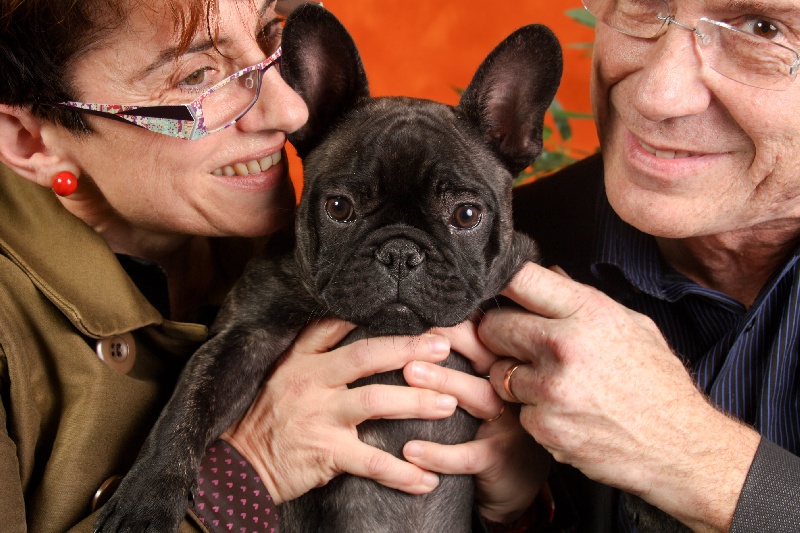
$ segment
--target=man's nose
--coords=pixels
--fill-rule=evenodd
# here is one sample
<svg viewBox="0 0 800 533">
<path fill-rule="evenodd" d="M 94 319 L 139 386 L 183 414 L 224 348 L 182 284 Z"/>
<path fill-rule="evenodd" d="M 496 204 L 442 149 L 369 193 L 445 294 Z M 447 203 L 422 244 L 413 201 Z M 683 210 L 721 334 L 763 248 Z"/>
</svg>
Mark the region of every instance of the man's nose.
<svg viewBox="0 0 800 533">
<path fill-rule="evenodd" d="M 653 43 L 648 54 L 644 56 L 645 63 L 640 71 L 638 79 L 639 86 L 632 103 L 643 117 L 656 122 L 676 117 L 693 115 L 701 113 L 710 105 L 712 94 L 706 82 L 710 71 L 704 64 L 697 48 L 693 31 L 682 26 L 670 24 L 660 38 Z"/>
</svg>

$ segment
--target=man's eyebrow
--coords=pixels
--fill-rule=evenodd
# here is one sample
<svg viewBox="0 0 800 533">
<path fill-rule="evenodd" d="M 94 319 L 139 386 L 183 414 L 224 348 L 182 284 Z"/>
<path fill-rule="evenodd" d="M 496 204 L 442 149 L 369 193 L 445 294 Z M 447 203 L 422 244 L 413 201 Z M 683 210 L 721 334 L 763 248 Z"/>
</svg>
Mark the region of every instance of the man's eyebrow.
<svg viewBox="0 0 800 533">
<path fill-rule="evenodd" d="M 796 17 L 800 16 L 800 12 L 794 2 L 766 2 L 762 0 L 728 0 L 724 3 L 725 9 L 750 12 L 757 14 L 784 14 L 793 15 Z"/>
</svg>

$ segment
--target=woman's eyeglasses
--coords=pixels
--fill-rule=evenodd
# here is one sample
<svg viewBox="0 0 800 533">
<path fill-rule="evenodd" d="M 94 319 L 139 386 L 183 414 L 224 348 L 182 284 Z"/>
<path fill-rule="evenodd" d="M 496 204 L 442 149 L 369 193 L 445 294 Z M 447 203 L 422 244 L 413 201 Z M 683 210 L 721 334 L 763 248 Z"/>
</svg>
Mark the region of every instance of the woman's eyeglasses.
<svg viewBox="0 0 800 533">
<path fill-rule="evenodd" d="M 70 101 L 48 104 L 90 114 L 119 120 L 139 126 L 153 132 L 188 140 L 198 139 L 226 128 L 232 125 L 249 111 L 258 99 L 261 83 L 265 72 L 274 65 L 279 69 L 282 52 L 280 47 L 276 52 L 260 63 L 240 70 L 202 93 L 191 103 L 178 105 L 143 106 L 112 104 L 98 104 Z"/>
</svg>

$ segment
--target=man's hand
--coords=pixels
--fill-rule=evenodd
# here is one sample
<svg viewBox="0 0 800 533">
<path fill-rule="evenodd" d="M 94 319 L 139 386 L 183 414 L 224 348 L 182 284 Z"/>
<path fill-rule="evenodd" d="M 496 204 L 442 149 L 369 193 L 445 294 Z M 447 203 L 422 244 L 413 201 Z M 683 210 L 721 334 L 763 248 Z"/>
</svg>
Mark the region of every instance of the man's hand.
<svg viewBox="0 0 800 533">
<path fill-rule="evenodd" d="M 500 360 L 491 369 L 492 385 L 505 401 L 515 401 L 503 387 L 507 369 L 522 361 L 508 384 L 513 395 L 522 402 L 521 420 L 525 428 L 560 462 L 571 464 L 591 478 L 636 494 L 697 530 L 728 530 L 738 498 L 760 439 L 759 434 L 716 410 L 700 393 L 678 357 L 674 355 L 653 321 L 620 305 L 598 291 L 536 265 L 526 264 L 503 293 L 525 309 L 502 308 L 489 311 L 480 323 L 479 337 L 491 351 L 516 360 Z"/>
</svg>

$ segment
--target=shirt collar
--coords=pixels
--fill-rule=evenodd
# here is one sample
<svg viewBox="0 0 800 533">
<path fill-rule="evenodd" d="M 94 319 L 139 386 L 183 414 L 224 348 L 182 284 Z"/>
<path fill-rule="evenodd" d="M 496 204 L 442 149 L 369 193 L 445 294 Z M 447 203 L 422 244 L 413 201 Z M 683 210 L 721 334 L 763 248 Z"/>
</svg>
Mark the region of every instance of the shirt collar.
<svg viewBox="0 0 800 533">
<path fill-rule="evenodd" d="M 52 192 L 16 175 L 5 166 L 0 165 L 0 251 L 18 266 L 50 301 L 86 336 L 100 338 L 163 322 L 163 318 L 136 287 L 104 240 L 87 225 L 64 209 Z"/>
<path fill-rule="evenodd" d="M 598 215 L 599 226 L 596 236 L 591 264 L 592 275 L 602 277 L 604 268 L 613 268 L 619 271 L 630 284 L 638 290 L 656 298 L 669 302 L 675 302 L 690 294 L 701 295 L 716 301 L 720 305 L 739 312 L 744 311 L 744 306 L 732 298 L 718 291 L 700 286 L 668 265 L 661 255 L 654 237 L 644 233 L 623 221 L 614 211 L 603 190 L 599 198 Z M 755 305 L 785 275 L 794 268 L 800 254 L 799 246 L 782 268 L 777 271 L 766 285 Z"/>
<path fill-rule="evenodd" d="M 598 228 L 591 265 L 593 275 L 602 276 L 602 269 L 610 267 L 619 270 L 628 282 L 642 292 L 660 299 L 667 299 L 661 285 L 661 258 L 654 239 L 623 221 L 612 209 L 603 190 L 599 198 L 598 215 Z"/>
</svg>

